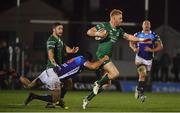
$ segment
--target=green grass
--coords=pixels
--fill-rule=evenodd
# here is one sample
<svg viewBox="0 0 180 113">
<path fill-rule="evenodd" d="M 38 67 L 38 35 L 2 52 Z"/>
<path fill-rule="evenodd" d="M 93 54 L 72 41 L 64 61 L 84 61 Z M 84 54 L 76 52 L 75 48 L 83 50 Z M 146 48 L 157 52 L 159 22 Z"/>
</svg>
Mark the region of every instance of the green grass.
<svg viewBox="0 0 180 113">
<path fill-rule="evenodd" d="M 54 109 L 55 108 L 48 108 L 50 109 L 45 108 L 46 103 L 41 101 L 35 100 L 32 101 L 28 106 L 24 106 L 22 105 L 27 96 L 29 91 L 11 90 L 0 90 L 0 111 L 3 112 L 16 112 L 26 112 L 30 111 L 33 112 L 44 112 L 42 111 L 51 112 L 66 112 L 64 111 L 71 112 L 80 112 L 78 111 L 85 112 L 140 112 L 138 111 L 147 112 L 155 112 L 153 111 L 159 112 L 163 112 L 170 111 L 168 112 L 180 111 L 180 94 L 177 93 L 175 94 L 150 93 L 146 93 L 147 97 L 148 97 L 146 102 L 142 103 L 137 100 L 134 99 L 133 94 L 133 93 L 110 92 L 105 92 L 99 95 L 93 99 L 86 110 L 81 109 L 82 98 L 88 94 L 90 92 L 76 92 L 72 91 L 67 93 L 65 100 L 67 104 L 70 108 L 67 110 L 63 110 L 62 108 L 58 107 Z M 32 91 L 39 94 L 47 93 L 44 91 Z"/>
</svg>

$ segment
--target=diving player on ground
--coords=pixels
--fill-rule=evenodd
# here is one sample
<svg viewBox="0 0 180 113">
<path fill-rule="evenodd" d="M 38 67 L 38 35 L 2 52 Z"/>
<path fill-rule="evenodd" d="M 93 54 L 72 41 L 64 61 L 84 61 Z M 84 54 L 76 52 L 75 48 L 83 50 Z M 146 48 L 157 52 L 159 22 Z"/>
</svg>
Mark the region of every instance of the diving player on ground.
<svg viewBox="0 0 180 113">
<path fill-rule="evenodd" d="M 90 54 L 86 53 L 86 55 L 80 56 L 78 56 L 69 60 L 68 62 L 56 67 L 47 69 L 40 74 L 36 79 L 31 82 L 25 77 L 23 76 L 20 77 L 20 81 L 28 88 L 38 87 L 44 85 L 46 85 L 50 91 L 51 93 L 51 95 L 37 95 L 31 92 L 25 102 L 25 106 L 26 105 L 31 101 L 34 99 L 38 99 L 44 101 L 52 103 L 57 103 L 55 102 L 59 101 L 60 96 L 61 84 L 60 86 L 61 80 L 62 80 L 74 77 L 76 75 L 81 72 L 84 68 L 85 67 L 89 69 L 96 69 L 101 65 L 107 60 L 109 60 L 109 56 L 105 56 L 97 61 L 93 62 L 91 60 L 92 58 Z"/>
</svg>

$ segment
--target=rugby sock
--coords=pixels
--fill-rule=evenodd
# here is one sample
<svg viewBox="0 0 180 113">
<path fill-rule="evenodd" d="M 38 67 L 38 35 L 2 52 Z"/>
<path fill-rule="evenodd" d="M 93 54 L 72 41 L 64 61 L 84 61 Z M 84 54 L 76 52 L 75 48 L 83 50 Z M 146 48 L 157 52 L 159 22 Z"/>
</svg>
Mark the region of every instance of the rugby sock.
<svg viewBox="0 0 180 113">
<path fill-rule="evenodd" d="M 34 99 L 36 99 L 48 102 L 52 102 L 52 96 L 50 95 L 38 95 L 34 94 L 33 97 L 34 95 Z"/>
<path fill-rule="evenodd" d="M 143 94 L 145 89 L 145 81 L 139 81 L 138 84 L 138 91 L 141 91 L 139 92 Z"/>
<path fill-rule="evenodd" d="M 61 98 L 62 100 L 67 92 L 66 88 L 63 86 L 60 93 L 61 93 Z"/>
<path fill-rule="evenodd" d="M 97 79 L 97 80 L 101 79 L 102 73 L 102 69 L 100 68 L 95 71 Z"/>
<path fill-rule="evenodd" d="M 87 100 L 90 101 L 91 100 L 96 96 L 93 91 L 87 96 Z M 98 94 L 102 92 L 104 89 L 101 87 L 98 92 Z"/>
<path fill-rule="evenodd" d="M 108 74 L 107 74 L 99 80 L 98 79 L 97 84 L 99 84 L 101 86 L 108 82 L 110 79 L 108 78 Z"/>
</svg>

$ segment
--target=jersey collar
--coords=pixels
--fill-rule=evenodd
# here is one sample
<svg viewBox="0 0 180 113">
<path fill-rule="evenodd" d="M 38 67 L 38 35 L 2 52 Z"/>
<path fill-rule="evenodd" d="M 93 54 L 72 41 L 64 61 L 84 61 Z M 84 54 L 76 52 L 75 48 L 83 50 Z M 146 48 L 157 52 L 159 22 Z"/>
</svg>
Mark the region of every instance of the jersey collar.
<svg viewBox="0 0 180 113">
<path fill-rule="evenodd" d="M 144 33 L 143 29 L 141 32 L 145 34 L 151 34 L 152 32 L 150 29 L 149 33 Z"/>
</svg>

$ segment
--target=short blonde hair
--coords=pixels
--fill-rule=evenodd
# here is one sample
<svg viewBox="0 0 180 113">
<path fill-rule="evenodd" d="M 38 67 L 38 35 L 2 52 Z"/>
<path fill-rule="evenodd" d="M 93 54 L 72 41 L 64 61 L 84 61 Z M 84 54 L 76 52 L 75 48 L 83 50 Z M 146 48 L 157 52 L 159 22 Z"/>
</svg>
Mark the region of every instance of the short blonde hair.
<svg viewBox="0 0 180 113">
<path fill-rule="evenodd" d="M 115 15 L 119 15 L 123 13 L 121 10 L 117 9 L 113 9 L 110 13 L 110 18 Z"/>
</svg>

